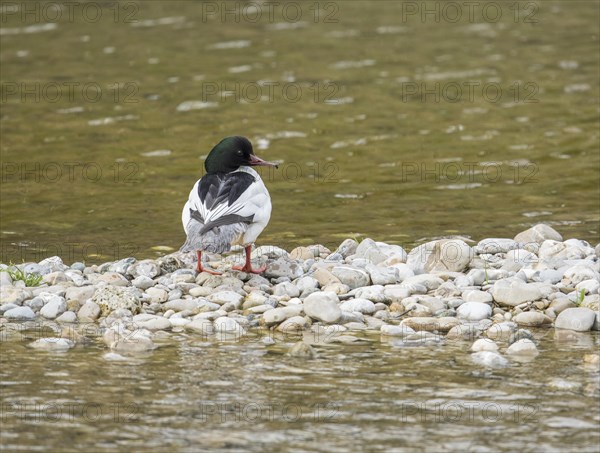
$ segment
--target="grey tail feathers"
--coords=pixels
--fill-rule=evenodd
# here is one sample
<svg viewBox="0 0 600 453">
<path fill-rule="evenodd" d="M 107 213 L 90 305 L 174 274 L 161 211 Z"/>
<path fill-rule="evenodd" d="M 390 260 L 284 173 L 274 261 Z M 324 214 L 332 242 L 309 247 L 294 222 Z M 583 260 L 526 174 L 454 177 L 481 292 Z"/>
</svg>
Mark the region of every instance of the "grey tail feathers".
<svg viewBox="0 0 600 453">
<path fill-rule="evenodd" d="M 192 218 L 187 225 L 187 239 L 180 249 L 181 252 L 187 252 L 199 250 L 206 251 L 212 253 L 223 253 L 229 251 L 232 243 L 237 241 L 242 234 L 247 230 L 248 224 L 243 222 L 214 227 L 207 231 L 203 231 L 204 225 Z"/>
</svg>

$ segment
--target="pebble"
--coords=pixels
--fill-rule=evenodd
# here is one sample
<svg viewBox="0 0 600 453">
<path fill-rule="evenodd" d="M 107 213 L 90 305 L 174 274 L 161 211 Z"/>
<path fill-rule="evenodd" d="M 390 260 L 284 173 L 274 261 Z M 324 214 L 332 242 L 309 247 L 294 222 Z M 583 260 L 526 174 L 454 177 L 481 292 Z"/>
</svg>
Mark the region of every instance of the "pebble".
<svg viewBox="0 0 600 453">
<path fill-rule="evenodd" d="M 406 263 L 416 273 L 426 273 L 434 271 L 447 271 L 460 272 L 464 271 L 470 262 L 474 255 L 473 249 L 462 240 L 454 239 L 442 239 L 429 242 L 419 246 L 412 250 L 408 255 Z"/>
<path fill-rule="evenodd" d="M 382 335 L 393 336 L 405 337 L 413 334 L 417 331 L 406 325 L 393 325 L 385 324 L 381 326 L 380 331 Z"/>
<path fill-rule="evenodd" d="M 513 355 L 524 355 L 535 356 L 539 354 L 538 350 L 535 343 L 529 339 L 525 338 L 517 341 L 511 344 L 506 350 L 506 354 Z"/>
<path fill-rule="evenodd" d="M 263 323 L 267 326 L 271 326 L 282 322 L 289 318 L 294 317 L 300 315 L 303 311 L 303 306 L 299 305 L 290 305 L 286 307 L 275 308 L 264 312 L 262 319 Z"/>
<path fill-rule="evenodd" d="M 299 316 L 292 316 L 281 323 L 277 326 L 276 330 L 286 333 L 300 332 L 310 327 L 311 323 L 307 317 Z"/>
<path fill-rule="evenodd" d="M 42 338 L 37 340 L 33 342 L 29 345 L 31 348 L 43 350 L 54 351 L 65 351 L 74 347 L 75 343 L 69 339 L 63 338 L 59 338 L 52 337 L 48 338 Z"/>
<path fill-rule="evenodd" d="M 513 239 L 505 238 L 488 238 L 480 241 L 475 248 L 476 252 L 479 254 L 489 254 L 506 253 L 519 247 L 518 242 Z"/>
<path fill-rule="evenodd" d="M 518 330 L 518 326 L 516 323 L 508 321 L 510 322 L 501 322 L 493 325 L 486 330 L 486 336 L 491 339 L 498 340 L 509 340 L 510 336 Z"/>
<path fill-rule="evenodd" d="M 39 297 L 45 301 L 45 305 L 40 309 L 40 315 L 48 319 L 54 319 L 64 313 L 67 309 L 67 305 L 65 299 L 59 296 L 53 294 L 47 293 L 41 293 Z"/>
<path fill-rule="evenodd" d="M 522 280 L 513 278 L 496 281 L 492 289 L 492 295 L 495 301 L 500 304 L 513 307 L 529 301 L 535 301 L 541 298 L 542 296 L 541 292 L 537 286 L 523 282 Z"/>
<path fill-rule="evenodd" d="M 517 314 L 513 319 L 518 325 L 524 326 L 535 327 L 539 327 L 548 324 L 548 325 L 552 324 L 552 319 L 546 315 L 542 313 L 535 311 L 529 311 Z"/>
<path fill-rule="evenodd" d="M 230 334 L 234 334 L 239 337 L 246 334 L 245 330 L 237 321 L 233 319 L 228 317 L 223 316 L 214 320 L 213 324 L 214 326 L 215 332 L 218 332 Z"/>
<path fill-rule="evenodd" d="M 477 302 L 466 302 L 457 307 L 457 317 L 470 321 L 477 321 L 489 318 L 492 314 L 492 310 L 491 306 L 485 303 Z"/>
<path fill-rule="evenodd" d="M 478 339 L 472 345 L 470 350 L 474 352 L 489 351 L 494 352 L 498 352 L 498 346 L 493 340 L 489 339 Z"/>
<path fill-rule="evenodd" d="M 298 357 L 303 358 L 312 359 L 316 358 L 316 352 L 314 348 L 310 345 L 302 341 L 296 343 L 289 349 L 288 354 L 293 357 Z"/>
<path fill-rule="evenodd" d="M 476 352 L 471 355 L 471 359 L 477 364 L 492 368 L 500 368 L 508 366 L 509 364 L 508 360 L 498 353 L 491 351 L 479 351 L 481 352 Z"/>
<path fill-rule="evenodd" d="M 432 331 L 447 332 L 461 322 L 457 319 L 452 317 L 442 317 L 438 318 L 434 317 L 412 317 L 404 319 L 401 323 L 401 325 L 405 325 L 417 331 Z"/>
<path fill-rule="evenodd" d="M 341 283 L 346 285 L 352 289 L 360 287 L 368 286 L 370 282 L 370 278 L 368 273 L 364 270 L 348 266 L 335 266 L 331 272 L 334 276 L 338 278 Z"/>
<path fill-rule="evenodd" d="M 371 301 L 367 299 L 361 298 L 356 298 L 343 302 L 340 306 L 341 311 L 358 312 L 365 314 L 372 314 L 376 311 L 375 304 Z"/>
<path fill-rule="evenodd" d="M 340 320 L 342 316 L 342 312 L 339 306 L 338 307 L 339 299 L 335 293 L 327 291 L 321 291 L 310 294 L 304 301 L 304 311 L 306 315 L 312 318 L 326 323 L 333 324 Z"/>
<path fill-rule="evenodd" d="M 460 324 L 462 325 L 457 325 L 451 328 L 446 335 L 447 339 L 455 340 L 459 340 L 472 341 L 481 335 L 481 330 L 477 326 L 466 324 Z"/>
<path fill-rule="evenodd" d="M 549 239 L 557 241 L 562 241 L 562 236 L 555 230 L 551 227 L 545 224 L 538 224 L 516 235 L 514 238 L 515 241 L 522 244 L 529 244 L 533 243 L 542 244 L 545 240 Z"/>
<path fill-rule="evenodd" d="M 66 311 L 56 318 L 56 321 L 62 323 L 73 323 L 77 322 L 77 315 L 75 312 L 71 311 Z"/>
<path fill-rule="evenodd" d="M 236 309 L 241 307 L 242 302 L 244 298 L 243 296 L 233 291 L 226 290 L 216 292 L 207 297 L 208 300 L 221 306 L 230 303 L 234 305 Z"/>
<path fill-rule="evenodd" d="M 440 345 L 446 340 L 470 340 L 473 360 L 485 366 L 508 366 L 508 361 L 498 353 L 498 342 L 508 342 L 506 354 L 517 357 L 538 354 L 536 342 L 531 332 L 517 328 L 553 326 L 555 342 L 592 348 L 593 340 L 587 332 L 598 327 L 600 296 L 598 251 L 585 242 L 574 239 L 564 241 L 556 231 L 546 225 L 537 225 L 514 237 L 482 239 L 474 248 L 461 239 L 439 239 L 417 246 L 408 253 L 401 247 L 367 238 L 359 244 L 353 239 L 346 239 L 333 253 L 325 247 L 316 245 L 296 247 L 290 254 L 278 247 L 264 246 L 254 250 L 255 261 L 268 264 L 263 276 L 228 271 L 231 260 L 207 253 L 209 262 L 224 275 L 195 274 L 195 254 L 174 253 L 157 259 L 136 260 L 133 256 L 115 262 L 86 266 L 80 262 L 67 267 L 58 256 L 36 263 L 25 263 L 24 268 L 44 276 L 42 284 L 27 289 L 21 281 L 13 282 L 6 272 L 0 273 L 0 322 L 9 324 L 36 319 L 36 312 L 43 319 L 64 323 L 71 329 L 79 328 L 78 324 L 98 322 L 106 344 L 120 360 L 130 353 L 148 352 L 157 348 L 153 339 L 181 335 L 201 337 L 206 340 L 239 337 L 252 329 L 268 329 L 292 335 L 321 336 L 316 343 L 362 343 L 373 340 L 363 331 L 379 331 L 381 340 L 393 347 Z M 67 340 L 85 345 L 89 338 L 62 335 Z"/>
<path fill-rule="evenodd" d="M 17 321 L 28 320 L 32 320 L 36 318 L 36 316 L 32 309 L 26 306 L 19 306 L 5 311 L 3 315 L 6 319 L 11 320 Z"/>
<path fill-rule="evenodd" d="M 588 308 L 579 307 L 575 308 L 568 308 L 560 312 L 555 320 L 554 325 L 557 329 L 567 329 L 581 332 L 590 331 L 595 321 L 597 313 Z"/>
<path fill-rule="evenodd" d="M 77 315 L 80 321 L 95 321 L 99 317 L 101 313 L 101 309 L 99 305 L 94 302 L 90 300 L 85 302 L 78 312 Z"/>
<path fill-rule="evenodd" d="M 95 286 L 90 285 L 88 286 L 74 287 L 70 287 L 66 289 L 65 298 L 68 301 L 75 300 L 79 302 L 80 304 L 84 304 L 87 300 L 92 298 L 96 290 Z"/>
<path fill-rule="evenodd" d="M 100 308 L 103 315 L 106 315 L 115 310 L 121 308 L 129 309 L 133 314 L 138 313 L 141 309 L 141 305 L 135 288 L 126 288 L 118 286 L 109 285 L 96 289 L 92 299 Z"/>
<path fill-rule="evenodd" d="M 208 336 L 214 334 L 215 331 L 213 323 L 207 319 L 195 319 L 185 325 L 184 328 L 195 333 L 199 333 L 203 336 Z"/>
</svg>

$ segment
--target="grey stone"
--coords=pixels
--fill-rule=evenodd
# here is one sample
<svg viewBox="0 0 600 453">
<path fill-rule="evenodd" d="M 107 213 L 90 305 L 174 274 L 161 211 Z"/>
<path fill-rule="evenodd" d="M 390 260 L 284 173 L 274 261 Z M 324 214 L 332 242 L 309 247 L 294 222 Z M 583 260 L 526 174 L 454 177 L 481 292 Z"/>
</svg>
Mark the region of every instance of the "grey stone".
<svg viewBox="0 0 600 453">
<path fill-rule="evenodd" d="M 340 254 L 344 258 L 354 254 L 356 252 L 358 245 L 357 241 L 353 239 L 345 239 L 340 245 L 334 253 Z"/>
<path fill-rule="evenodd" d="M 136 278 L 141 276 L 153 279 L 161 274 L 161 270 L 158 264 L 152 260 L 148 259 L 146 260 L 138 261 L 127 268 L 127 273 L 129 273 L 132 277 Z"/>
<path fill-rule="evenodd" d="M 223 305 L 228 303 L 232 303 L 236 308 L 240 308 L 244 298 L 245 297 L 233 291 L 224 290 L 226 291 L 219 291 L 212 294 L 207 297 L 208 300 L 219 305 Z"/>
<path fill-rule="evenodd" d="M 56 318 L 57 323 L 58 322 L 65 323 L 73 323 L 77 321 L 77 315 L 75 312 L 68 310 Z"/>
<path fill-rule="evenodd" d="M 299 279 L 295 282 L 296 286 L 300 292 L 304 292 L 305 290 L 312 289 L 317 289 L 319 286 L 319 281 L 314 278 L 310 276 L 306 276 Z"/>
<path fill-rule="evenodd" d="M 517 272 L 525 266 L 529 266 L 534 264 L 538 262 L 538 257 L 534 254 L 529 251 L 522 249 L 517 249 L 507 252 L 502 269 L 508 271 L 513 272 Z"/>
<path fill-rule="evenodd" d="M 265 325 L 269 326 L 281 323 L 282 322 L 289 318 L 300 315 L 303 311 L 303 305 L 289 305 L 286 307 L 274 308 L 263 313 L 262 319 Z"/>
<path fill-rule="evenodd" d="M 467 290 L 462 293 L 462 298 L 467 302 L 473 302 L 490 303 L 494 300 L 492 296 L 488 291 L 472 290 Z"/>
<path fill-rule="evenodd" d="M 511 250 L 518 248 L 518 244 L 515 240 L 506 238 L 488 238 L 480 241 L 475 248 L 475 251 L 479 254 L 489 254 L 506 253 Z"/>
<path fill-rule="evenodd" d="M 513 278 L 496 281 L 492 289 L 492 295 L 495 301 L 501 304 L 509 306 L 517 306 L 524 302 L 535 301 L 541 298 L 542 295 L 538 287 L 532 284 L 528 284 L 518 279 Z"/>
<path fill-rule="evenodd" d="M 457 309 L 457 317 L 465 319 L 469 321 L 477 321 L 488 318 L 492 316 L 492 310 L 491 306 L 485 303 L 479 302 L 466 302 L 460 305 Z"/>
<path fill-rule="evenodd" d="M 45 259 L 39 262 L 39 266 L 43 268 L 46 267 L 50 268 L 51 272 L 64 271 L 68 269 L 68 266 L 64 265 L 64 264 L 61 258 L 57 256 L 53 256 Z"/>
<path fill-rule="evenodd" d="M 316 357 L 316 352 L 312 346 L 302 341 L 296 343 L 289 349 L 288 354 L 293 357 L 312 359 Z"/>
<path fill-rule="evenodd" d="M 376 266 L 372 264 L 368 264 L 364 269 L 369 273 L 370 279 L 373 285 L 381 285 L 392 284 L 396 283 L 400 281 L 398 269 L 393 267 L 386 267 Z"/>
<path fill-rule="evenodd" d="M 136 327 L 146 329 L 150 331 L 153 331 L 169 329 L 171 328 L 171 323 L 168 319 L 161 316 L 146 314 L 140 314 L 133 317 L 133 322 Z"/>
<path fill-rule="evenodd" d="M 561 312 L 560 312 L 555 321 L 555 327 L 559 329 L 565 329 L 583 332 L 591 330 L 591 329 L 594 324 L 597 313 L 588 308 L 579 307 L 575 308 L 568 308 Z"/>
<path fill-rule="evenodd" d="M 310 327 L 311 324 L 309 318 L 301 316 L 294 316 L 287 319 L 277 326 L 276 330 L 281 332 L 288 333 L 300 332 Z"/>
<path fill-rule="evenodd" d="M 563 282 L 571 286 L 574 286 L 586 280 L 593 279 L 598 280 L 600 277 L 597 271 L 593 269 L 588 265 L 576 265 L 567 269 L 564 274 Z"/>
<path fill-rule="evenodd" d="M 92 299 L 101 309 L 103 315 L 107 315 L 112 311 L 120 308 L 124 308 L 130 310 L 134 314 L 138 313 L 141 309 L 141 304 L 139 300 L 137 290 L 133 288 L 125 288 L 117 286 L 107 285 L 96 290 Z"/>
<path fill-rule="evenodd" d="M 136 259 L 132 257 L 128 257 L 113 263 L 109 263 L 107 270 L 111 272 L 114 272 L 122 274 L 126 274 L 129 267 L 135 263 Z M 101 271 L 106 272 L 106 269 Z"/>
<path fill-rule="evenodd" d="M 302 266 L 297 262 L 281 257 L 269 263 L 265 272 L 264 275 L 269 278 L 274 278 L 287 277 L 291 279 L 295 279 L 301 277 L 304 273 Z"/>
<path fill-rule="evenodd" d="M 498 346 L 493 340 L 489 339 L 477 339 L 473 344 L 470 349 L 474 352 L 489 351 L 494 352 L 498 352 Z"/>
<path fill-rule="evenodd" d="M 85 303 L 86 300 L 91 299 L 96 291 L 96 286 L 70 286 L 65 294 L 65 298 L 67 301 L 71 300 L 75 300 L 81 304 Z"/>
<path fill-rule="evenodd" d="M 370 278 L 368 273 L 364 270 L 348 266 L 336 266 L 332 269 L 331 273 L 340 280 L 340 282 L 348 286 L 352 289 L 360 287 L 367 286 L 370 284 Z"/>
<path fill-rule="evenodd" d="M 537 327 L 552 323 L 552 319 L 546 315 L 542 313 L 535 311 L 530 311 L 526 312 L 522 312 L 516 315 L 513 319 L 518 325 L 522 326 Z"/>
<path fill-rule="evenodd" d="M 101 312 L 101 308 L 94 302 L 90 300 L 86 301 L 79 310 L 77 315 L 80 321 L 95 321 L 99 317 Z"/>
<path fill-rule="evenodd" d="M 436 289 L 444 283 L 442 279 L 434 275 L 430 274 L 420 274 L 408 278 L 404 280 L 401 284 L 402 287 L 410 287 L 414 285 L 423 285 L 426 289 L 426 291 L 432 291 Z"/>
<path fill-rule="evenodd" d="M 13 303 L 17 305 L 21 305 L 24 301 L 33 297 L 32 292 L 28 289 L 11 286 L 4 286 L 4 285 L 0 287 L 0 303 Z"/>
<path fill-rule="evenodd" d="M 555 230 L 551 227 L 545 224 L 538 224 L 516 235 L 514 238 L 515 241 L 524 244 L 528 244 L 533 243 L 542 244 L 545 240 L 549 239 L 557 241 L 563 241 L 562 236 Z"/>
<path fill-rule="evenodd" d="M 150 301 L 154 303 L 161 303 L 167 301 L 169 296 L 167 291 L 161 288 L 153 287 L 146 289 L 145 294 L 146 294 L 150 297 Z"/>
<path fill-rule="evenodd" d="M 371 301 L 367 299 L 355 298 L 342 303 L 339 308 L 343 311 L 355 312 L 359 312 L 365 314 L 372 314 L 376 311 L 375 304 Z"/>
<path fill-rule="evenodd" d="M 517 331 L 518 327 L 517 323 L 511 322 L 502 322 L 493 325 L 487 329 L 486 334 L 488 338 L 493 339 L 504 340 L 508 340 L 513 333 Z"/>
<path fill-rule="evenodd" d="M 508 347 L 505 354 L 514 355 L 520 355 L 535 356 L 539 354 L 539 352 L 534 342 L 529 339 L 521 339 L 515 342 Z"/>
<path fill-rule="evenodd" d="M 193 332 L 201 334 L 203 336 L 208 336 L 214 334 L 214 328 L 213 324 L 210 320 L 206 319 L 195 319 L 189 323 L 184 326 L 185 329 Z"/>
<path fill-rule="evenodd" d="M 458 319 L 451 317 L 412 317 L 404 319 L 401 323 L 401 325 L 405 325 L 410 327 L 416 331 L 430 331 L 448 332 L 452 328 L 461 323 Z"/>
<path fill-rule="evenodd" d="M 492 368 L 500 368 L 508 366 L 509 364 L 508 360 L 496 352 L 488 351 L 482 351 L 471 354 L 471 359 L 477 364 Z"/>
<path fill-rule="evenodd" d="M 6 303 L 1 305 L 0 306 L 0 315 L 4 314 L 7 311 L 11 309 L 19 307 L 20 306 L 13 303 Z M 35 311 L 35 309 L 28 304 L 24 304 Z M 39 301 L 41 302 L 43 307 L 43 301 Z M 28 301 L 26 302 L 30 302 L 32 301 Z"/>
<path fill-rule="evenodd" d="M 23 307 L 19 306 L 20 307 L 13 308 L 5 311 L 4 315 L 5 319 L 17 321 L 24 320 L 33 320 L 36 316 L 34 312 L 27 306 Z"/>
<path fill-rule="evenodd" d="M 47 301 L 45 305 L 40 309 L 40 315 L 48 319 L 54 319 L 64 313 L 67 309 L 67 305 L 63 297 L 61 297 L 53 294 L 43 293 L 40 296 L 42 299 Z"/>
<path fill-rule="evenodd" d="M 385 260 L 387 257 L 379 248 L 375 242 L 371 238 L 366 238 L 358 245 L 355 252 L 355 256 L 358 258 L 363 258 L 372 263 L 377 264 Z"/>
<path fill-rule="evenodd" d="M 435 271 L 447 271 L 460 272 L 464 271 L 470 262 L 474 255 L 473 249 L 462 240 L 454 239 L 442 239 L 429 242 L 415 248 L 408 254 L 407 263 L 417 274 Z"/>
<path fill-rule="evenodd" d="M 97 279 L 99 281 L 104 282 L 115 287 L 125 287 L 129 286 L 129 281 L 121 273 L 115 272 L 106 272 L 106 273 L 99 275 Z"/>
<path fill-rule="evenodd" d="M 235 334 L 236 336 L 240 336 L 245 335 L 246 331 L 237 321 L 231 318 L 227 317 L 218 317 L 213 323 L 215 331 L 216 332 L 231 334 Z"/>
<path fill-rule="evenodd" d="M 368 299 L 374 303 L 384 303 L 389 302 L 389 298 L 385 294 L 385 288 L 380 285 L 373 285 L 371 286 L 363 287 L 355 289 L 353 293 L 356 298 Z"/>
<path fill-rule="evenodd" d="M 392 336 L 405 337 L 413 334 L 417 331 L 406 325 L 397 325 L 383 324 L 380 329 L 381 335 Z"/>
<path fill-rule="evenodd" d="M 137 277 L 131 282 L 133 286 L 134 286 L 142 290 L 145 290 L 149 288 L 154 286 L 156 283 L 155 281 L 148 277 L 143 275 L 141 275 Z"/>
<path fill-rule="evenodd" d="M 338 305 L 339 300 L 336 294 L 332 292 L 323 291 L 310 294 L 304 301 L 304 311 L 308 317 L 327 323 L 332 324 L 337 322 L 341 318 L 342 314 L 340 307 Z"/>
<path fill-rule="evenodd" d="M 50 338 L 42 338 L 37 340 L 33 342 L 29 345 L 31 348 L 43 350 L 56 351 L 65 351 L 75 346 L 74 342 L 68 339 L 64 338 L 48 337 Z"/>
<path fill-rule="evenodd" d="M 273 294 L 276 296 L 288 296 L 292 298 L 300 296 L 300 291 L 298 287 L 293 284 L 289 282 L 283 282 L 276 285 L 273 290 Z"/>
<path fill-rule="evenodd" d="M 163 308 L 166 310 L 173 310 L 177 312 L 188 310 L 193 310 L 197 309 L 202 305 L 198 299 L 174 299 L 176 300 L 171 300 L 163 304 Z"/>
</svg>

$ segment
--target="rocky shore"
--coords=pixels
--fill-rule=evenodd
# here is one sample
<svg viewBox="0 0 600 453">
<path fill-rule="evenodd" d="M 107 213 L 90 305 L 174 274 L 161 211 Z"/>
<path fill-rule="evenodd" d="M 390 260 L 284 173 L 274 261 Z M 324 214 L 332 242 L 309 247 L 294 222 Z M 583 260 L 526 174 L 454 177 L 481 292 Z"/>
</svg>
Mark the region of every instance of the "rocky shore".
<svg viewBox="0 0 600 453">
<path fill-rule="evenodd" d="M 26 343 L 32 348 L 62 352 L 98 341 L 105 345 L 108 358 L 117 359 L 154 350 L 172 333 L 184 331 L 199 338 L 232 341 L 256 339 L 267 344 L 289 343 L 291 356 L 318 357 L 318 348 L 327 343 L 362 343 L 365 335 L 374 333 L 407 346 L 434 345 L 452 341 L 470 341 L 472 361 L 485 367 L 507 367 L 513 360 L 532 359 L 539 354 L 535 334 L 541 329 L 554 329 L 554 334 L 575 342 L 584 332 L 600 330 L 600 247 L 575 239 L 564 240 L 551 226 L 539 224 L 510 238 L 489 238 L 476 243 L 460 237 L 426 242 L 407 253 L 401 246 L 365 239 L 360 242 L 346 238 L 334 252 L 319 244 L 287 251 L 275 246 L 259 246 L 253 253 L 254 261 L 268 264 L 264 275 L 252 275 L 230 270 L 243 258 L 239 252 L 226 256 L 210 255 L 208 264 L 223 274 L 195 273 L 195 255 L 175 253 L 153 260 L 124 259 L 99 265 L 64 264 L 59 256 L 11 267 L 0 265 L 0 338 L 5 341 L 32 330 L 45 333 Z M 42 276 L 37 286 L 29 287 L 14 272 L 18 268 L 21 276 Z M 598 354 L 587 354 L 584 361 L 598 364 Z"/>
</svg>

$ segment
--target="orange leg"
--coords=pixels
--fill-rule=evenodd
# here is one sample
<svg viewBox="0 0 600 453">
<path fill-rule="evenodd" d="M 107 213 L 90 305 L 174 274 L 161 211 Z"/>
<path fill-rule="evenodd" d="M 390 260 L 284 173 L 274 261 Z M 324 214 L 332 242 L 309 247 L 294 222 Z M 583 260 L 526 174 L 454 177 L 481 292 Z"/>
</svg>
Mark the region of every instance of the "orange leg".
<svg viewBox="0 0 600 453">
<path fill-rule="evenodd" d="M 258 274 L 263 273 L 266 269 L 266 265 L 263 266 L 257 269 L 252 268 L 252 266 L 250 258 L 252 246 L 248 244 L 245 248 L 246 261 L 244 266 L 234 266 L 232 270 L 238 270 L 244 272 Z"/>
<path fill-rule="evenodd" d="M 205 269 L 202 267 L 202 263 L 201 259 L 202 251 L 198 250 L 197 251 L 197 263 L 196 272 L 201 273 L 201 272 L 205 272 L 214 275 L 221 275 L 221 273 L 216 271 Z"/>
</svg>

